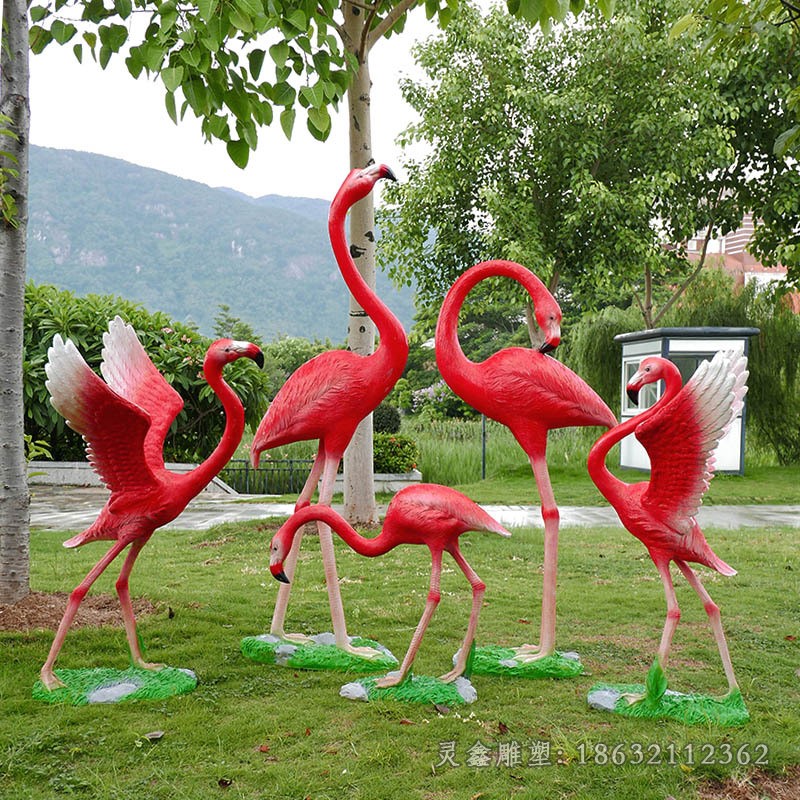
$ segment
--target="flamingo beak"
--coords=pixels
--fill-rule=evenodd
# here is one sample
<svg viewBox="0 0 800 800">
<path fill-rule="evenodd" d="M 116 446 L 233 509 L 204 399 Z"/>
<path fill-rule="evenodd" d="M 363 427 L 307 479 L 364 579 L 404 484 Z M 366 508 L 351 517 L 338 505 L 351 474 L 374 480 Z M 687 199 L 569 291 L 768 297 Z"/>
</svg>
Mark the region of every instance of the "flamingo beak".
<svg viewBox="0 0 800 800">
<path fill-rule="evenodd" d="M 258 351 L 253 355 L 251 357 L 260 369 L 263 369 L 265 361 L 263 352 L 259 348 Z"/>
<path fill-rule="evenodd" d="M 629 385 L 626 390 L 626 393 L 632 405 L 638 406 L 639 389 L 632 387 Z"/>
<path fill-rule="evenodd" d="M 395 182 L 398 181 L 393 171 L 387 165 L 382 165 L 381 170 L 381 177 Z"/>
<path fill-rule="evenodd" d="M 550 341 L 544 341 L 538 349 L 540 353 L 546 354 L 551 352 L 555 350 L 558 344 L 555 344 Z"/>
<path fill-rule="evenodd" d="M 291 583 L 290 582 L 284 571 L 282 562 L 278 562 L 270 565 L 270 570 L 274 578 L 280 582 L 287 584 Z"/>
</svg>

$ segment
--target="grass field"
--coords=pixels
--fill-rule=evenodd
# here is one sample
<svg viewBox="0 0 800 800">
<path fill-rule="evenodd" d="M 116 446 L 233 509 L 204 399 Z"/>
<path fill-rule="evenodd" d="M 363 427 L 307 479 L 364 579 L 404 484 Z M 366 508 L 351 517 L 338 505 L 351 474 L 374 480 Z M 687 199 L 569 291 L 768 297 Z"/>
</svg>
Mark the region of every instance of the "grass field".
<svg viewBox="0 0 800 800">
<path fill-rule="evenodd" d="M 52 631 L 0 634 L 0 797 L 17 800 L 63 798 L 138 800 L 229 798 L 365 798 L 439 800 L 477 798 L 694 800 L 714 796 L 715 779 L 746 779 L 756 760 L 785 792 L 752 797 L 800 797 L 800 751 L 800 570 L 796 530 L 707 531 L 718 554 L 739 569 L 739 576 L 726 579 L 703 570 L 704 583 L 719 604 L 751 722 L 740 728 L 688 727 L 672 722 L 623 719 L 586 708 L 586 693 L 596 681 L 642 682 L 654 656 L 666 608 L 655 569 L 640 544 L 620 529 L 564 529 L 560 547 L 559 647 L 578 650 L 589 674 L 568 681 L 474 678 L 479 700 L 472 705 L 448 710 L 386 702 L 367 704 L 340 699 L 338 688 L 354 676 L 297 671 L 249 662 L 238 652 L 241 637 L 266 631 L 277 588 L 267 569 L 267 545 L 276 523 L 221 526 L 206 532 L 158 531 L 144 550 L 132 578 L 132 593 L 152 600 L 159 610 L 139 621 L 148 659 L 195 670 L 201 682 L 192 694 L 152 703 L 76 707 L 48 706 L 31 700 L 31 689 L 52 640 Z M 373 636 L 402 657 L 426 600 L 430 560 L 426 548 L 404 546 L 378 559 L 364 560 L 336 542 L 349 633 Z M 510 541 L 476 533 L 462 536 L 463 552 L 488 585 L 478 633 L 478 643 L 514 644 L 537 638 L 542 533 L 518 528 Z M 724 677 L 702 607 L 684 581 L 676 579 L 682 612 L 668 675 L 671 689 L 717 693 L 724 689 Z M 469 587 L 453 563 L 446 560 L 441 604 L 423 643 L 414 671 L 434 675 L 445 672 L 462 637 L 469 610 Z M 32 537 L 32 585 L 39 591 L 70 591 L 103 551 L 100 544 L 69 552 L 60 546 L 67 533 L 35 532 Z M 306 537 L 289 617 L 289 629 L 314 632 L 330 628 L 317 540 Z M 122 627 L 70 631 L 58 667 L 128 666 Z M 92 592 L 113 592 L 114 575 L 106 575 Z M 474 767 L 483 752 L 494 763 Z"/>
</svg>

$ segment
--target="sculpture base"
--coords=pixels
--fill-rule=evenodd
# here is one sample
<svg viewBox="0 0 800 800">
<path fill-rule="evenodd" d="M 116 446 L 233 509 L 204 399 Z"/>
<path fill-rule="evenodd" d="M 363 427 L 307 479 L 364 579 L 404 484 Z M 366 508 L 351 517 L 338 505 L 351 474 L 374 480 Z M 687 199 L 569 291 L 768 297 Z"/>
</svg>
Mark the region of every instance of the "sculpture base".
<svg viewBox="0 0 800 800">
<path fill-rule="evenodd" d="M 41 681 L 37 681 L 32 690 L 32 698 L 52 704 L 86 705 L 84 704 L 127 702 L 146 700 L 159 700 L 193 691 L 197 685 L 196 675 L 192 670 L 168 667 L 158 670 L 149 670 L 131 667 L 125 670 L 106 668 L 56 669 L 55 674 L 65 685 L 51 691 L 45 688 Z"/>
<path fill-rule="evenodd" d="M 375 685 L 378 678 L 372 677 L 364 678 L 341 687 L 340 696 L 350 699 L 369 702 L 386 700 L 413 703 L 438 704 L 447 706 L 469 704 L 477 700 L 477 693 L 469 679 L 462 676 L 448 684 L 435 677 L 410 675 L 401 683 L 393 687 L 380 688 Z"/>
<path fill-rule="evenodd" d="M 323 633 L 311 637 L 311 643 L 297 643 L 269 634 L 246 637 L 241 642 L 241 652 L 250 659 L 259 663 L 274 664 L 295 669 L 324 670 L 350 672 L 385 672 L 397 666 L 399 662 L 387 648 L 373 640 L 360 637 L 350 637 L 350 643 L 354 646 L 371 647 L 380 651 L 381 655 L 373 658 L 361 657 L 344 651 L 336 646 L 333 634 Z"/>
<path fill-rule="evenodd" d="M 525 662 L 516 658 L 516 648 L 492 645 L 475 648 L 472 664 L 471 673 L 475 675 L 485 675 L 530 678 L 572 678 L 583 674 L 583 666 L 577 653 L 556 653 L 538 660 Z"/>
<path fill-rule="evenodd" d="M 623 695 L 646 693 L 646 685 L 638 684 L 619 685 L 599 684 L 591 688 L 587 698 L 590 707 L 624 716 L 646 719 L 656 719 L 669 718 L 689 725 L 702 724 L 711 724 L 723 726 L 737 726 L 748 722 L 750 717 L 741 694 L 738 689 L 721 698 L 698 694 L 683 694 L 666 689 L 660 697 L 647 696 L 640 701 L 631 703 Z"/>
</svg>

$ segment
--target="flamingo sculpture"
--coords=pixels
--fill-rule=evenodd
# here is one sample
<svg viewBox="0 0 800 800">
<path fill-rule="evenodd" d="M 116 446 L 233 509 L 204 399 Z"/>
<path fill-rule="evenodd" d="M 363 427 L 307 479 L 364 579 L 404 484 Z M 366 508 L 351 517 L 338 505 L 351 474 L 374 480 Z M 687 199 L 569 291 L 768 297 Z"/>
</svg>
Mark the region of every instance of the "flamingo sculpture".
<svg viewBox="0 0 800 800">
<path fill-rule="evenodd" d="M 222 403 L 227 420 L 221 441 L 205 461 L 189 473 L 175 474 L 164 468 L 163 445 L 169 427 L 184 405 L 178 393 L 166 382 L 147 355 L 132 327 L 117 316 L 110 322 L 108 332 L 104 334 L 101 371 L 105 381 L 90 369 L 72 341 L 56 335 L 48 352 L 47 382 L 53 406 L 86 441 L 88 460 L 112 493 L 95 522 L 86 530 L 63 543 L 68 549 L 98 540 L 114 541 L 111 547 L 73 591 L 40 676 L 48 691 L 64 685 L 54 673 L 54 664 L 77 610 L 92 584 L 129 544 L 130 548 L 116 584 L 133 665 L 147 669 L 159 669 L 162 665 L 145 663 L 140 648 L 127 584 L 136 558 L 155 530 L 175 519 L 231 458 L 244 431 L 244 407 L 222 377 L 223 366 L 242 357 L 251 358 L 263 368 L 263 355 L 257 345 L 225 339 L 214 341 L 207 351 L 203 367 L 205 378 Z"/>
<path fill-rule="evenodd" d="M 672 362 L 660 357 L 646 357 L 626 387 L 633 403 L 644 385 L 664 380 L 664 394 L 653 406 L 607 432 L 592 447 L 588 460 L 589 473 L 600 491 L 616 510 L 624 526 L 645 545 L 660 575 L 666 596 L 667 614 L 657 657 L 658 667 L 665 670 L 672 640 L 680 615 L 669 566 L 673 560 L 702 601 L 711 625 L 731 692 L 738 688 L 721 622 L 719 609 L 687 562 L 700 563 L 728 577 L 737 572 L 717 556 L 708 544 L 695 518 L 714 471 L 714 450 L 741 409 L 747 388 L 746 357 L 719 351 L 711 361 L 704 361 L 683 388 L 679 370 Z M 651 464 L 651 480 L 628 484 L 613 476 L 605 466 L 608 451 L 632 431 L 647 451 Z"/>
<path fill-rule="evenodd" d="M 464 640 L 452 670 L 440 678 L 445 682 L 452 682 L 464 672 L 477 626 L 485 585 L 466 561 L 459 548 L 459 536 L 466 531 L 487 531 L 510 537 L 509 532 L 469 498 L 454 489 L 434 484 L 418 484 L 403 488 L 390 501 L 381 532 L 372 539 L 363 537 L 330 507 L 322 505 L 307 506 L 297 511 L 276 533 L 271 544 L 270 569 L 274 577 L 285 584 L 291 579 L 284 570 L 284 558 L 291 549 L 298 530 L 308 521 L 323 520 L 357 553 L 370 557 L 382 555 L 400 544 L 426 544 L 430 550 L 432 561 L 430 585 L 426 606 L 399 670 L 379 680 L 376 685 L 383 688 L 400 684 L 408 674 L 428 625 L 440 600 L 440 581 L 443 551 L 450 552 L 472 587 L 472 608 Z"/>
<path fill-rule="evenodd" d="M 319 504 L 330 505 L 339 463 L 359 423 L 385 399 L 401 375 L 408 355 L 408 341 L 402 325 L 360 275 L 348 248 L 344 224 L 347 211 L 370 192 L 379 178 L 396 179 L 392 172 L 385 164 L 350 171 L 334 199 L 329 212 L 329 233 L 336 260 L 349 291 L 376 325 L 380 339 L 376 352 L 366 356 L 349 351 L 330 351 L 320 354 L 298 368 L 278 392 L 258 428 L 251 447 L 252 463 L 257 468 L 261 452 L 291 442 L 319 439 L 318 451 L 308 478 L 297 500 L 296 510 L 308 505 L 321 476 Z M 331 530 L 322 522 L 317 522 L 336 645 L 344 651 L 360 657 L 378 657 L 381 652 L 372 648 L 351 646 L 348 636 L 337 575 Z M 289 640 L 309 642 L 303 634 L 285 634 L 284 623 L 291 589 L 287 584 L 279 590 L 270 630 L 272 634 Z M 287 558 L 287 567 L 293 572 L 303 534 L 295 537 L 293 547 Z"/>
<path fill-rule="evenodd" d="M 544 568 L 540 638 L 538 645 L 522 645 L 514 658 L 520 663 L 544 658 L 555 653 L 557 556 L 559 515 L 552 489 L 546 461 L 547 434 L 550 429 L 574 426 L 616 425 L 615 416 L 598 395 L 580 378 L 565 366 L 548 355 L 560 342 L 561 311 L 556 301 L 543 283 L 527 268 L 511 261 L 493 260 L 474 266 L 459 277 L 446 295 L 436 327 L 436 361 L 443 379 L 457 395 L 483 414 L 507 426 L 529 458 L 539 493 L 544 524 Z M 482 280 L 501 275 L 516 280 L 525 288 L 533 301 L 535 317 L 545 339 L 538 350 L 516 347 L 502 349 L 481 363 L 472 362 L 464 354 L 459 343 L 457 328 L 460 309 L 470 290 Z"/>
</svg>

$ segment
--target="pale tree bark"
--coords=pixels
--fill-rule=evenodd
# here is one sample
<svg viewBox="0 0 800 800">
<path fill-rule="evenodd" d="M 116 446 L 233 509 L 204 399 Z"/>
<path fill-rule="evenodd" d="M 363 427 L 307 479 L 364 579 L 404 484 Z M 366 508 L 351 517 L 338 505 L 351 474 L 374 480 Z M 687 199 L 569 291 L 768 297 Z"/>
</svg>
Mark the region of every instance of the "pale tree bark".
<svg viewBox="0 0 800 800">
<path fill-rule="evenodd" d="M 22 370 L 28 179 L 28 142 L 30 118 L 29 95 L 27 3 L 23 0 L 3 0 L 2 52 L 0 56 L 0 112 L 10 119 L 8 126 L 17 137 L 4 137 L 2 149 L 12 154 L 16 160 L 0 154 L 0 166 L 7 170 L 16 170 L 17 176 L 8 173 L 3 192 L 13 198 L 17 209 L 15 225 L 0 221 L 0 604 L 14 603 L 29 594 L 29 499 L 23 429 L 24 412 Z"/>
<path fill-rule="evenodd" d="M 350 169 L 363 168 L 373 160 L 371 130 L 369 54 L 373 46 L 395 22 L 417 4 L 419 0 L 403 0 L 394 7 L 378 26 L 371 28 L 377 8 L 366 3 L 342 2 L 344 18 L 342 36 L 345 46 L 358 60 L 358 69 L 348 90 Z M 377 522 L 378 515 L 375 500 L 373 474 L 373 437 L 372 414 L 359 425 L 344 458 L 344 493 L 345 515 L 351 524 Z M 374 220 L 374 197 L 370 194 L 350 211 L 350 233 L 351 251 L 359 271 L 373 291 L 376 284 Z M 350 301 L 348 333 L 348 347 L 354 352 L 367 355 L 374 351 L 375 335 L 373 323 L 351 296 Z"/>
</svg>

